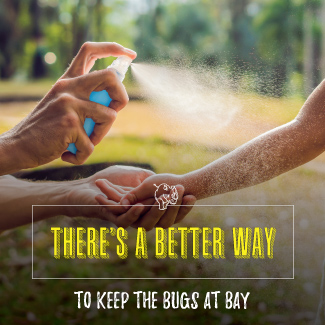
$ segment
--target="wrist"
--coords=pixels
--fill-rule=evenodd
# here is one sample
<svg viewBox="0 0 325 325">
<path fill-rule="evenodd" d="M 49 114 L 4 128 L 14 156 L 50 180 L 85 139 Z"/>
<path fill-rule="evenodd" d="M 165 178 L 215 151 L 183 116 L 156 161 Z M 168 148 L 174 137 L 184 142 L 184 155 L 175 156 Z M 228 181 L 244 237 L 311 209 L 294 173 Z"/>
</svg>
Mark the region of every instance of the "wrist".
<svg viewBox="0 0 325 325">
<path fill-rule="evenodd" d="M 153 176 L 153 177 L 157 177 L 157 185 L 164 182 L 171 186 L 172 185 L 182 185 L 184 188 L 184 195 L 188 195 L 190 194 L 194 195 L 196 195 L 192 193 L 193 191 L 192 181 L 190 176 L 189 175 L 189 174 L 178 175 L 172 174 L 158 174 L 157 176 Z"/>
<path fill-rule="evenodd" d="M 8 131 L 0 136 L 0 175 L 10 174 L 11 173 L 16 172 L 22 169 L 28 168 L 26 161 L 22 154 L 19 138 L 13 135 Z"/>
<path fill-rule="evenodd" d="M 88 190 L 86 178 L 81 180 L 58 182 L 51 182 L 33 183 L 23 182 L 31 185 L 32 187 L 32 198 L 30 201 L 35 205 L 39 205 L 34 211 L 34 221 L 50 218 L 56 216 L 62 216 L 73 217 L 81 215 L 79 210 L 81 205 L 85 203 L 77 199 L 75 194 L 83 190 L 83 189 Z"/>
<path fill-rule="evenodd" d="M 31 183 L 35 186 L 34 190 L 35 194 L 38 194 L 37 202 L 41 205 L 45 205 L 39 208 L 39 212 L 35 221 L 60 215 L 69 216 L 71 209 L 67 205 L 69 204 L 67 198 L 70 192 L 70 188 L 69 182 L 61 182 L 57 183 L 53 182 L 45 182 L 41 183 Z"/>
<path fill-rule="evenodd" d="M 191 172 L 180 176 L 180 184 L 183 185 L 184 189 L 185 189 L 184 194 L 185 195 L 192 195 L 196 197 L 196 199 L 201 199 L 205 197 L 203 192 L 204 192 L 202 188 L 200 186 L 201 182 L 198 182 L 194 172 Z"/>
<path fill-rule="evenodd" d="M 85 200 L 81 199 L 78 193 L 88 193 L 89 189 L 91 185 L 91 178 L 86 178 L 78 180 L 59 183 L 57 183 L 65 189 L 62 193 L 62 196 L 58 197 L 57 202 L 62 202 L 57 204 L 65 205 L 61 207 L 61 211 L 62 211 L 61 215 L 64 215 L 68 217 L 74 217 L 82 215 L 82 209 L 79 208 L 87 203 Z"/>
<path fill-rule="evenodd" d="M 7 175 L 7 176 L 0 177 L 0 187 L 1 191 L 0 200 L 1 212 L 0 225 L 0 229 L 4 230 L 20 226 L 31 222 L 31 211 L 33 205 L 33 217 L 35 222 L 44 219 L 59 215 L 67 215 L 65 205 L 66 203 L 65 198 L 69 188 L 64 183 L 55 183 L 47 182 L 39 183 L 23 181 Z"/>
</svg>

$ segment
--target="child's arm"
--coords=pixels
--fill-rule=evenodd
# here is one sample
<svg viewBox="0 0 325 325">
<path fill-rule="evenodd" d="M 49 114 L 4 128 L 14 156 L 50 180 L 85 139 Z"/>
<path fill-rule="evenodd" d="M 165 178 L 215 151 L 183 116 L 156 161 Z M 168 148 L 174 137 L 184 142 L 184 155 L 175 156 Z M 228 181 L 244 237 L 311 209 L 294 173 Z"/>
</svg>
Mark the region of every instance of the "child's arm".
<svg viewBox="0 0 325 325">
<path fill-rule="evenodd" d="M 221 158 L 200 169 L 181 176 L 171 175 L 154 175 L 128 194 L 126 198 L 133 204 L 153 195 L 155 190 L 154 184 L 166 183 L 170 185 L 180 184 L 185 187 L 185 194 L 191 194 L 199 199 L 255 185 L 268 180 L 299 166 L 315 158 L 325 150 L 325 80 L 314 91 L 305 103 L 297 117 L 291 122 L 270 131 L 254 139 Z"/>
</svg>

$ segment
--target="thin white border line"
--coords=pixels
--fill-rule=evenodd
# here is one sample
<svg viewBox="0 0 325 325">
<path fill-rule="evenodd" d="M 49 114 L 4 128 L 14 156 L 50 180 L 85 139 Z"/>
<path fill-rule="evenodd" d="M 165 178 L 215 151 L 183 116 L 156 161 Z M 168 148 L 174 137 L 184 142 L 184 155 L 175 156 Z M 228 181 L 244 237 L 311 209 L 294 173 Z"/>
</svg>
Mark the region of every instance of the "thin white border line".
<svg viewBox="0 0 325 325">
<path fill-rule="evenodd" d="M 39 278 L 34 277 L 34 240 L 33 242 L 34 234 L 34 222 L 33 211 L 34 207 L 51 206 L 86 206 L 90 207 L 91 206 L 97 207 L 100 205 L 32 205 L 32 280 L 295 280 L 294 273 L 294 265 L 295 261 L 294 256 L 295 251 L 294 248 L 294 205 L 200 205 L 197 204 L 193 205 L 189 205 L 187 206 L 218 207 L 292 207 L 293 211 L 293 277 L 277 278 L 54 278 Z M 143 205 L 146 206 L 155 206 L 153 205 Z M 120 205 L 123 206 L 131 206 L 129 205 Z M 107 206 L 112 206 L 110 205 L 104 205 Z M 183 206 L 181 205 L 175 205 L 178 206 Z"/>
<path fill-rule="evenodd" d="M 260 207 L 294 207 L 294 205 L 203 205 L 196 204 L 192 205 L 185 205 L 188 206 L 202 206 L 213 207 L 217 206 L 224 207 L 234 207 L 232 206 L 239 207 L 255 207 L 253 206 Z M 32 205 L 32 207 L 54 207 L 58 206 L 63 207 L 82 206 L 89 207 L 110 206 L 117 206 L 115 205 Z M 132 205 L 118 205 L 121 206 L 134 206 Z M 154 205 L 143 205 L 146 206 L 156 206 Z M 175 206 L 185 206 L 183 205 L 172 205 Z"/>
<path fill-rule="evenodd" d="M 291 280 L 295 278 L 32 278 L 35 280 L 87 280 Z"/>
<path fill-rule="evenodd" d="M 295 237 L 294 226 L 294 205 L 292 206 L 293 210 L 293 279 L 294 279 L 295 271 L 294 272 L 295 259 L 294 254 L 295 256 L 295 250 L 294 246 L 295 242 L 295 238 L 294 237 Z"/>
<path fill-rule="evenodd" d="M 34 222 L 33 211 L 34 207 L 32 204 L 32 279 L 34 279 L 34 224 L 33 220 Z"/>
</svg>

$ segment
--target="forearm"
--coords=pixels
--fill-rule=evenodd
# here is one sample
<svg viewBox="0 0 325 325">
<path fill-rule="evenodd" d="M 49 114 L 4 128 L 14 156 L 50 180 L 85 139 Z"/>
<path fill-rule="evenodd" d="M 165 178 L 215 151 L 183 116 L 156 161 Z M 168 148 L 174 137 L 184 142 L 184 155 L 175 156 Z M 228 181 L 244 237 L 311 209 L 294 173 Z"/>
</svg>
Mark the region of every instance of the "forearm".
<svg viewBox="0 0 325 325">
<path fill-rule="evenodd" d="M 230 153 L 201 169 L 183 176 L 183 181 L 186 193 L 195 195 L 198 199 L 231 191 L 254 185 L 261 183 L 299 166 L 313 159 L 325 151 L 325 147 L 325 79 L 313 92 L 306 101 L 295 120 L 287 124 L 270 131 L 254 139 Z"/>
<path fill-rule="evenodd" d="M 32 205 L 54 205 L 51 207 L 34 207 L 34 212 L 33 217 L 35 221 L 41 220 L 47 218 L 57 215 L 67 215 L 66 207 L 62 207 L 65 203 L 68 191 L 67 187 L 65 182 L 59 183 L 46 182 L 42 183 L 36 183 L 19 180 L 11 176 L 2 176 L 0 179 L 0 230 L 4 230 L 12 228 L 32 222 Z"/>
<path fill-rule="evenodd" d="M 322 139 L 316 137 L 314 132 L 309 129 L 313 125 L 308 125 L 298 120 L 294 121 L 266 133 L 254 139 L 230 153 L 199 170 L 186 174 L 183 178 L 186 194 L 193 194 L 199 199 L 235 190 L 255 185 L 261 183 L 299 166 L 313 159 L 324 151 L 324 144 Z"/>
<path fill-rule="evenodd" d="M 0 176 L 9 174 L 18 171 L 29 167 L 25 166 L 24 159 L 21 154 L 19 147 L 19 139 L 10 132 L 12 131 L 8 131 L 0 136 Z"/>
</svg>

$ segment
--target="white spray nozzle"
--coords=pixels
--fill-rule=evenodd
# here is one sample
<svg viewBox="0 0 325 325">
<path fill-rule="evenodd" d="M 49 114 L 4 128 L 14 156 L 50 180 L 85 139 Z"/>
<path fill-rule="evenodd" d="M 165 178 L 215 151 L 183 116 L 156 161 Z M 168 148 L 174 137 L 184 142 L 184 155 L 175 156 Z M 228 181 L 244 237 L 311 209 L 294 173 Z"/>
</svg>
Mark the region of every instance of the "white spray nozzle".
<svg viewBox="0 0 325 325">
<path fill-rule="evenodd" d="M 125 77 L 125 75 L 132 61 L 132 59 L 127 56 L 120 56 L 112 62 L 112 64 L 107 68 L 112 68 L 116 70 L 117 73 L 120 80 L 123 81 Z"/>
</svg>

